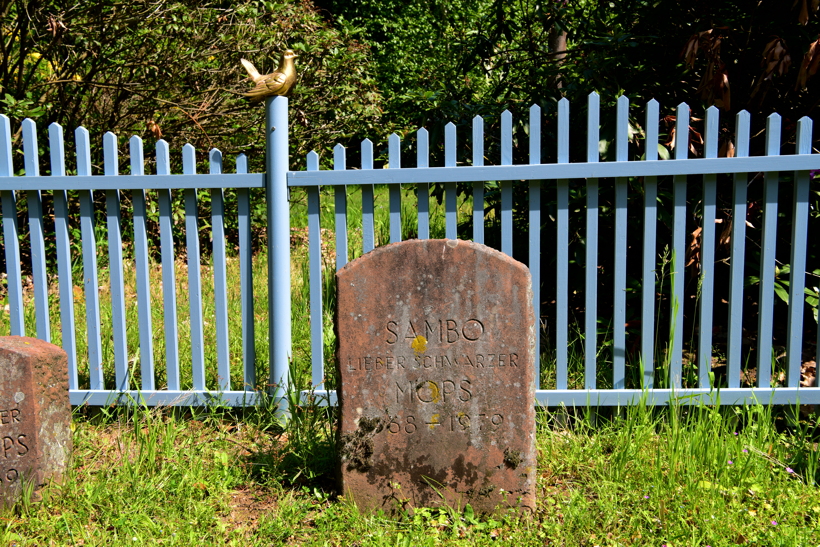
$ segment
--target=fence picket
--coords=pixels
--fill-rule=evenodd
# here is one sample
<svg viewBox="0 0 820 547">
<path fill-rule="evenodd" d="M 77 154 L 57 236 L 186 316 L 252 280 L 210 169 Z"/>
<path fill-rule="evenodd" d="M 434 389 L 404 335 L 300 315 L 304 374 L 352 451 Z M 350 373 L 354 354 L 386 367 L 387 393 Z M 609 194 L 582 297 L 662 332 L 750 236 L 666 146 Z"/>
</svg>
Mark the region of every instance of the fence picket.
<svg viewBox="0 0 820 547">
<path fill-rule="evenodd" d="M 289 197 L 290 192 L 287 186 L 287 172 L 289 168 L 288 96 L 277 96 L 266 100 L 266 130 L 267 134 L 265 163 L 266 167 L 266 206 L 268 266 L 268 297 L 269 337 L 268 352 L 269 374 L 268 380 L 269 392 L 275 397 L 278 410 L 283 412 L 287 403 L 283 396 L 287 393 L 289 377 L 289 364 L 292 358 L 292 306 L 290 290 L 291 272 L 290 239 L 291 239 Z"/>
<path fill-rule="evenodd" d="M 48 295 L 47 273 L 45 259 L 44 222 L 42 200 L 40 191 L 36 189 L 26 191 L 30 234 L 33 291 L 35 303 L 37 337 L 48 342 L 51 341 Z M 34 177 L 39 176 L 39 156 L 36 126 L 34 121 L 27 118 L 22 123 L 25 177 Z"/>
<path fill-rule="evenodd" d="M 5 251 L 9 312 L 10 334 L 14 336 L 25 336 L 24 313 L 19 237 L 17 225 L 17 209 L 15 191 L 5 190 L 0 193 L 2 201 L 3 234 Z M 0 114 L 0 177 L 13 177 L 14 173 L 12 155 L 10 121 L 8 117 Z"/>
<path fill-rule="evenodd" d="M 528 221 L 529 227 L 529 265 L 532 281 L 534 319 L 535 323 L 535 387 L 537 390 L 540 386 L 541 337 L 540 306 L 541 271 L 540 267 L 541 257 L 541 180 L 530 180 L 528 197 L 529 215 Z M 529 160 L 531 164 L 541 163 L 541 109 L 537 104 L 530 107 L 529 132 Z"/>
<path fill-rule="evenodd" d="M 614 246 L 614 265 L 613 282 L 614 286 L 613 303 L 613 386 L 616 390 L 625 388 L 626 341 L 626 276 L 628 181 L 627 177 L 618 177 L 615 181 L 615 223 Z M 623 162 L 628 161 L 629 127 L 629 100 L 625 95 L 617 98 L 616 133 L 616 161 Z"/>
<path fill-rule="evenodd" d="M 308 187 L 307 193 L 309 256 L 310 315 L 312 386 L 320 386 L 324 381 L 323 323 L 322 274 L 320 212 L 320 187 Z M 307 156 L 307 171 L 319 171 L 319 156 L 312 150 Z M 372 223 L 372 205 L 371 203 L 370 214 Z"/>
<path fill-rule="evenodd" d="M 512 180 L 501 181 L 501 251 L 509 256 L 513 256 L 513 191 Z M 509 110 L 505 110 L 501 116 L 501 165 L 512 165 L 513 161 L 512 152 L 512 114 Z"/>
<path fill-rule="evenodd" d="M 557 190 L 556 197 L 556 308 L 554 324 L 556 334 L 555 338 L 556 356 L 556 389 L 567 389 L 568 373 L 568 328 L 569 260 L 569 179 L 559 179 L 556 186 Z M 569 163 L 570 114 L 570 103 L 565 97 L 558 102 L 557 163 Z"/>
<path fill-rule="evenodd" d="M 703 213 L 701 238 L 701 288 L 698 331 L 698 350 L 697 354 L 699 377 L 698 385 L 702 388 L 710 388 L 710 380 L 709 376 L 712 366 L 712 343 L 714 287 L 715 225 L 716 214 L 717 174 L 708 174 L 703 176 Z M 718 152 L 719 113 L 717 108 L 713 106 L 706 111 L 704 158 L 717 158 Z"/>
<path fill-rule="evenodd" d="M 74 311 L 73 286 L 68 225 L 68 210 L 67 193 L 63 189 L 53 192 L 59 293 L 62 340 L 62 348 L 67 353 L 69 389 L 77 389 L 78 382 Z M 65 176 L 65 157 L 63 129 L 59 124 L 53 123 L 48 127 L 49 137 L 49 144 L 52 176 Z"/>
<path fill-rule="evenodd" d="M 150 286 L 150 264 L 148 252 L 147 219 L 147 211 L 145 190 L 132 190 L 131 194 L 133 207 L 134 237 L 134 264 L 135 268 L 139 332 L 139 344 L 141 383 L 141 390 L 146 391 L 155 391 L 155 378 L 153 348 L 153 333 Z M 132 175 L 144 176 L 144 155 L 142 139 L 135 135 L 129 141 L 130 164 Z"/>
<path fill-rule="evenodd" d="M 790 261 L 791 271 L 789 289 L 789 311 L 786 355 L 788 360 L 787 367 L 787 386 L 796 388 L 800 385 L 801 377 L 803 330 L 803 320 L 805 309 L 804 297 L 809 209 L 809 172 L 801 171 L 794 174 L 794 189 Z M 796 141 L 796 154 L 811 154 L 812 120 L 806 116 L 797 122 Z"/>
<path fill-rule="evenodd" d="M 374 196 L 374 186 L 371 184 L 364 184 L 362 188 L 363 242 L 363 252 L 366 253 L 374 249 L 375 245 Z M 361 144 L 361 152 L 362 170 L 373 170 L 373 143 L 368 139 L 364 139 Z M 316 169 L 318 171 L 318 163 Z M 316 161 L 318 162 L 318 155 Z"/>
<path fill-rule="evenodd" d="M 776 235 L 777 227 L 777 205 L 779 172 L 767 172 L 764 177 L 764 194 L 761 249 L 759 306 L 758 307 L 758 342 L 757 387 L 769 387 L 771 379 L 774 298 Z M 767 118 L 766 131 L 766 156 L 779 156 L 780 146 L 781 120 L 779 115 L 773 114 Z"/>
<path fill-rule="evenodd" d="M 597 384 L 597 284 L 598 240 L 598 178 L 588 178 L 587 183 L 586 254 L 585 273 L 585 337 L 584 341 L 585 355 L 585 380 L 584 384 L 586 389 L 595 389 Z M 587 163 L 598 162 L 599 154 L 600 99 L 598 93 L 592 92 L 588 98 L 587 149 Z"/>
<path fill-rule="evenodd" d="M 197 189 L 186 189 L 184 192 L 187 259 L 191 349 L 192 355 L 192 370 L 193 390 L 206 390 L 204 347 L 203 318 L 201 283 L 200 249 L 199 244 Z M 183 173 L 191 175 L 196 174 L 196 160 L 194 146 L 187 144 L 182 147 Z"/>
<path fill-rule="evenodd" d="M 240 187 L 237 191 L 238 219 L 239 257 L 240 265 L 240 287 L 242 326 L 242 345 L 244 390 L 254 390 L 257 383 L 255 365 L 255 323 L 253 289 L 253 253 L 251 225 L 250 189 Z M 236 157 L 236 173 L 241 174 L 247 174 L 247 158 L 243 153 Z"/>
<path fill-rule="evenodd" d="M 457 239 L 457 184 L 454 182 L 447 182 L 444 184 L 445 200 L 445 237 L 448 239 Z M 444 167 L 456 167 L 456 126 L 450 121 L 445 127 L 445 154 Z"/>
<path fill-rule="evenodd" d="M 429 208 L 430 204 L 429 187 L 429 183 L 420 183 L 417 185 L 418 207 L 418 239 L 430 239 L 429 226 Z M 417 132 L 417 168 L 429 168 L 429 135 L 426 129 L 420 128 Z"/>
<path fill-rule="evenodd" d="M 669 372 L 669 386 L 677 388 L 681 387 L 683 335 L 684 281 L 684 268 L 686 252 L 686 195 L 687 177 L 683 175 L 674 175 L 673 180 L 673 236 L 672 251 L 670 315 L 670 348 L 671 354 L 668 359 L 670 363 Z M 677 109 L 675 147 L 675 159 L 684 159 L 688 158 L 689 134 L 689 106 L 685 103 L 681 103 Z"/>
<path fill-rule="evenodd" d="M 167 388 L 174 391 L 180 389 L 180 381 L 178 347 L 178 329 L 176 295 L 175 267 L 172 210 L 172 198 L 170 189 L 157 190 L 158 198 L 162 271 L 164 323 L 166 358 Z M 168 143 L 160 139 L 156 144 L 157 175 L 170 175 L 170 160 Z"/>
<path fill-rule="evenodd" d="M 473 181 L 473 238 L 476 243 L 484 244 L 484 191 L 485 185 L 484 181 Z M 473 166 L 484 166 L 484 122 L 482 117 L 477 115 L 473 118 L 472 133 L 473 152 L 472 163 Z"/>
<path fill-rule="evenodd" d="M 534 103 L 529 110 L 529 164 L 541 164 L 541 107 Z"/>
<path fill-rule="evenodd" d="M 747 185 L 748 175 L 744 173 L 735 173 L 734 178 L 732 220 L 730 276 L 729 301 L 729 331 L 727 349 L 728 387 L 737 389 L 740 385 L 740 375 L 742 355 L 742 324 L 744 280 L 747 201 Z M 748 157 L 750 136 L 750 114 L 744 110 L 736 115 L 735 158 Z"/>
<path fill-rule="evenodd" d="M 223 391 L 231 390 L 228 305 L 224 217 L 224 191 L 220 188 L 211 188 L 212 225 L 214 293 L 216 340 L 217 348 L 217 369 L 219 389 Z M 212 149 L 209 153 L 209 162 L 210 174 L 217 175 L 222 173 L 222 153 L 217 149 Z"/>
<path fill-rule="evenodd" d="M 346 186 L 338 186 L 334 188 L 335 210 L 336 263 L 336 269 L 339 270 L 347 264 L 348 260 L 347 227 L 347 205 Z M 343 172 L 346 168 L 346 150 L 341 144 L 337 144 L 334 148 L 334 170 Z"/>
<path fill-rule="evenodd" d="M 108 235 L 109 275 L 111 300 L 115 371 L 116 383 L 115 389 L 122 391 L 130 389 L 125 323 L 125 307 L 120 206 L 119 191 L 115 189 L 106 189 L 106 211 Z M 118 161 L 117 138 L 113 133 L 107 132 L 103 137 L 104 161 L 104 175 L 108 177 L 118 177 Z"/>
<path fill-rule="evenodd" d="M 85 298 L 90 390 L 104 390 L 104 383 L 102 365 L 101 332 L 98 271 L 97 266 L 97 245 L 94 224 L 94 200 L 92 191 L 83 190 L 79 192 L 83 264 L 84 294 Z M 82 127 L 75 129 L 76 160 L 78 176 L 91 176 L 90 140 L 88 131 Z"/>
<path fill-rule="evenodd" d="M 642 382 L 642 388 L 649 389 L 654 387 L 655 300 L 656 258 L 657 202 L 658 193 L 657 182 L 657 177 L 646 177 L 644 181 L 644 227 L 642 269 L 642 301 L 641 324 L 641 359 L 643 367 Z M 648 102 L 646 110 L 646 132 L 645 161 L 658 161 L 659 113 L 659 103 L 653 99 Z"/>
<path fill-rule="evenodd" d="M 400 242 L 402 240 L 401 223 L 401 185 L 389 185 L 389 214 L 390 236 L 390 243 Z M 390 169 L 401 169 L 400 137 L 394 133 L 388 138 L 388 164 Z"/>
</svg>

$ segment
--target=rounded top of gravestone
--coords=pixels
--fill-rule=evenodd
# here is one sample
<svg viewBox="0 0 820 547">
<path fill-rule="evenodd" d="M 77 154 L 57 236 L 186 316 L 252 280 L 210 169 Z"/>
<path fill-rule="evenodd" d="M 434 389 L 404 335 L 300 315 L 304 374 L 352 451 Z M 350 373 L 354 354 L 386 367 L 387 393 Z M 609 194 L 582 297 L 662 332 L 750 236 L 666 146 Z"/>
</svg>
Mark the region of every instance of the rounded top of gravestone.
<svg viewBox="0 0 820 547">
<path fill-rule="evenodd" d="M 402 298 L 398 293 L 391 294 L 399 305 L 409 305 L 417 296 L 435 300 L 425 303 L 417 302 L 421 309 L 442 312 L 445 304 L 458 307 L 471 302 L 473 306 L 485 307 L 491 303 L 494 294 L 503 294 L 511 297 L 531 290 L 530 272 L 525 265 L 509 256 L 485 245 L 469 241 L 442 239 L 408 240 L 380 247 L 350 262 L 337 272 L 337 284 L 348 284 L 356 301 L 381 306 L 388 302 L 373 302 L 371 296 L 376 292 L 391 292 L 391 288 L 405 287 L 404 279 L 410 274 L 418 281 L 417 285 L 406 295 L 410 300 Z M 531 298 L 511 298 L 506 302 L 497 304 L 511 305 L 521 302 L 528 306 Z M 366 277 L 367 283 L 359 282 Z"/>
<path fill-rule="evenodd" d="M 427 255 L 430 251 L 437 250 L 441 252 L 441 257 L 445 261 L 433 261 L 428 263 L 429 267 L 427 274 L 443 273 L 446 269 L 446 261 L 471 259 L 485 261 L 498 261 L 508 267 L 519 271 L 521 275 L 528 276 L 528 270 L 526 265 L 499 251 L 485 245 L 469 241 L 454 239 L 427 239 L 423 240 L 408 240 L 378 247 L 355 260 L 348 263 L 336 273 L 338 277 L 343 278 L 347 275 L 357 275 L 354 270 L 371 267 L 369 261 L 402 261 L 412 259 L 412 256 Z M 498 268 L 500 264 L 496 263 L 493 268 Z M 469 268 L 469 263 L 464 265 Z"/>
<path fill-rule="evenodd" d="M 20 336 L 6 336 L 4 337 L 0 337 L 0 347 L 9 350 L 14 350 L 19 349 L 27 352 L 34 351 L 45 351 L 50 352 L 54 351 L 54 346 L 48 342 L 35 338 Z"/>
</svg>

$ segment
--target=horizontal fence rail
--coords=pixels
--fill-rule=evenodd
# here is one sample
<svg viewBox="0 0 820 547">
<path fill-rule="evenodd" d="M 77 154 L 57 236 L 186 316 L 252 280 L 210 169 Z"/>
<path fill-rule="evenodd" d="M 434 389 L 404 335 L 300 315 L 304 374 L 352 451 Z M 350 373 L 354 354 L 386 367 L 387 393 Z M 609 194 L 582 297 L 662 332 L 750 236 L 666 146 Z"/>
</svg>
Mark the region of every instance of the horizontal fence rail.
<svg viewBox="0 0 820 547">
<path fill-rule="evenodd" d="M 388 137 L 386 168 L 373 169 L 374 145 L 369 139 L 361 142 L 361 166 L 348 167 L 345 147 L 334 147 L 332 170 L 321 170 L 318 154 L 309 152 L 306 171 L 288 173 L 288 186 L 303 187 L 307 195 L 309 246 L 312 393 L 335 405 L 335 391 L 325 385 L 328 364 L 322 290 L 323 268 L 321 214 L 322 186 L 332 187 L 336 270 L 351 260 L 350 233 L 361 231 L 361 253 L 374 249 L 375 194 L 385 185 L 389 237 L 381 237 L 381 245 L 401 240 L 403 225 L 420 238 L 432 237 L 431 187 L 442 184 L 440 229 L 435 237 L 467 238 L 484 244 L 489 227 L 501 231 L 497 247 L 509 256 L 523 239 L 517 257 L 527 263 L 533 276 L 534 302 L 539 327 L 537 402 L 551 406 L 618 406 L 644 399 L 650 404 L 704 400 L 722 404 L 763 403 L 820 403 L 816 376 L 801 378 L 802 352 L 815 349 L 820 330 L 806 336 L 811 309 L 804 301 L 809 209 L 810 170 L 820 170 L 820 155 L 811 154 L 812 121 L 806 117 L 797 122 L 795 154 L 781 155 L 781 120 L 775 113 L 766 120 L 766 156 L 749 156 L 750 116 L 741 111 L 734 121 L 734 157 L 718 157 L 719 111 L 713 107 L 706 112 L 703 158 L 689 158 L 690 114 L 687 104 L 677 106 L 673 159 L 659 160 L 659 104 L 650 100 L 644 113 L 645 155 L 641 161 L 629 161 L 630 122 L 629 99 L 620 96 L 616 106 L 615 161 L 600 161 L 600 110 L 598 94 L 591 94 L 588 101 L 586 162 L 569 164 L 570 105 L 565 98 L 558 103 L 556 163 L 541 164 L 541 109 L 535 105 L 529 110 L 529 164 L 512 164 L 513 121 L 511 112 L 501 114 L 498 165 L 484 165 L 484 119 L 473 119 L 471 165 L 457 166 L 456 125 L 448 124 L 444 130 L 443 167 L 430 167 L 429 135 L 424 128 L 416 133 L 417 167 L 403 167 L 399 135 Z M 778 209 L 792 219 L 789 241 L 793 275 L 790 280 L 785 352 L 773 355 Z M 570 221 L 577 214 L 585 215 L 585 232 L 571 235 L 584 241 L 583 287 L 582 308 L 572 313 L 583 316 L 583 331 L 569 335 Z M 731 240 L 729 255 L 719 275 L 725 287 L 726 312 L 715 308 L 716 224 L 737 218 L 723 238 Z M 753 183 L 762 186 L 759 202 L 763 215 L 759 241 L 747 232 L 748 189 Z M 745 264 L 759 247 L 759 294 L 753 309 L 744 299 Z M 686 277 L 693 268 L 684 264 L 694 244 L 699 254 L 696 303 L 684 302 Z M 728 314 L 724 362 L 715 366 L 713 326 L 718 313 Z M 630 225 L 629 194 L 642 191 L 640 226 Z M 728 216 L 717 217 L 717 181 L 731 194 Z M 743 313 L 759 315 L 753 343 L 745 339 Z M 599 271 L 605 257 L 614 269 L 609 278 L 608 295 L 602 295 Z M 778 187 L 788 184 L 793 203 L 778 203 Z M 460 198 L 456 183 L 472 183 L 472 199 Z M 577 213 L 570 208 L 569 195 L 582 196 L 584 211 Z M 684 307 L 693 325 L 693 335 L 684 341 Z M 548 287 L 543 266 L 545 257 L 555 257 Z M 354 195 L 361 204 L 361 214 L 350 214 L 348 202 Z M 659 238 L 660 219 L 670 223 L 668 240 Z M 640 273 L 628 280 L 628 261 L 638 263 Z M 601 231 L 604 215 L 612 216 L 612 232 Z M 492 188 L 494 217 L 488 217 L 488 193 Z M 668 209 L 660 210 L 659 189 L 663 190 Z M 554 325 L 546 342 L 544 324 Z M 541 208 L 549 202 L 549 217 Z M 514 210 L 525 202 L 527 211 Z M 602 298 L 612 306 L 601 307 Z"/>
<path fill-rule="evenodd" d="M 651 161 L 622 164 L 613 162 L 599 163 L 545 164 L 533 165 L 442 167 L 427 168 L 423 171 L 417 168 L 375 170 L 371 171 L 360 170 L 334 171 L 334 176 L 325 178 L 326 172 L 289 172 L 289 186 L 336 186 L 370 184 L 381 184 L 471 182 L 477 179 L 487 181 L 553 180 L 562 179 L 665 176 L 792 171 L 807 171 L 819 168 L 817 158 L 809 156 L 775 156 L 771 157 L 724 158 L 705 159 L 701 158 Z"/>
<path fill-rule="evenodd" d="M 134 135 L 129 141 L 130 175 L 119 175 L 118 137 L 110 132 L 103 135 L 102 174 L 92 175 L 90 135 L 82 126 L 75 131 L 76 175 L 67 175 L 63 128 L 54 123 L 47 129 L 51 176 L 40 176 L 36 125 L 30 119 L 22 122 L 24 176 L 15 176 L 10 120 L 0 114 L 0 192 L 6 277 L 7 321 L 3 327 L 7 334 L 32 336 L 60 344 L 68 354 L 70 403 L 97 405 L 131 402 L 153 405 L 252 404 L 258 400 L 257 388 L 251 223 L 251 189 L 265 187 L 265 175 L 247 173 L 247 161 L 243 154 L 236 158 L 236 174 L 222 174 L 222 153 L 214 148 L 208 155 L 210 174 L 196 174 L 196 152 L 190 144 L 182 148 L 182 174 L 172 174 L 169 145 L 161 140 L 156 143 L 156 175 L 146 175 L 142 140 Z M 236 220 L 238 251 L 230 260 L 226 248 L 226 216 L 228 212 Z M 240 293 L 229 295 L 228 267 L 239 279 Z M 225 211 L 225 188 L 233 191 L 236 211 Z M 201 242 L 210 240 L 209 260 L 201 260 Z M 241 323 L 239 335 L 229 336 L 229 323 Z M 182 216 L 172 208 L 182 193 Z M 149 237 L 149 222 L 158 230 L 158 237 Z M 46 264 L 56 264 L 56 276 L 50 273 Z M 53 207 L 53 215 L 45 215 L 45 205 Z M 132 252 L 123 257 L 125 246 L 132 246 Z M 28 222 L 22 222 L 22 212 L 27 212 Z M 229 317 L 234 306 L 239 312 Z"/>
<path fill-rule="evenodd" d="M 204 180 L 200 174 L 152 175 L 148 178 L 137 175 L 119 175 L 117 181 L 118 190 L 188 189 L 253 188 L 265 188 L 265 174 L 231 173 L 226 174 L 212 174 Z M 0 191 L 24 191 L 33 186 L 37 187 L 41 190 L 98 190 L 105 187 L 108 183 L 102 180 L 106 175 L 92 176 L 72 176 L 62 180 L 56 180 L 50 176 L 44 176 L 36 175 L 34 180 L 21 180 L 17 177 L 6 179 L 0 179 Z"/>
</svg>

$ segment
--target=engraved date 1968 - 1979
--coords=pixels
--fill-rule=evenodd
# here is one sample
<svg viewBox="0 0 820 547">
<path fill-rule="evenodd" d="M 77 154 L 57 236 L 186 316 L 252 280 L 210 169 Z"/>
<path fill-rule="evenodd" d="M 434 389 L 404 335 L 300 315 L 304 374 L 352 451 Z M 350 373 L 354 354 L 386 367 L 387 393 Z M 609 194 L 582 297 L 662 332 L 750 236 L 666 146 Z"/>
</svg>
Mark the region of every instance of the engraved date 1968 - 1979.
<svg viewBox="0 0 820 547">
<path fill-rule="evenodd" d="M 493 431 L 503 424 L 504 418 L 501 414 L 488 414 L 482 413 L 474 415 L 459 412 L 448 416 L 442 416 L 434 413 L 429 420 L 420 419 L 412 415 L 408 415 L 402 418 L 398 416 L 392 416 L 386 428 L 389 433 L 396 434 L 402 433 L 413 434 L 422 426 L 434 431 L 459 432 L 480 431 L 486 430 Z"/>
</svg>

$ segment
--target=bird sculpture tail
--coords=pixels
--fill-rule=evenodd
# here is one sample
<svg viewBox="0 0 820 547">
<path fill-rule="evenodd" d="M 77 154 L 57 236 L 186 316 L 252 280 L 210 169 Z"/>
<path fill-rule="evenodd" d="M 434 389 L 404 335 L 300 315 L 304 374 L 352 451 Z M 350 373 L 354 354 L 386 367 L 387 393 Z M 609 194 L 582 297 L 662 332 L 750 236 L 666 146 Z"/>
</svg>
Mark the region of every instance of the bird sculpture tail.
<svg viewBox="0 0 820 547">
<path fill-rule="evenodd" d="M 261 77 L 260 73 L 257 70 L 253 64 L 249 61 L 245 59 L 241 59 L 241 63 L 248 73 L 253 82 L 258 82 Z"/>
</svg>

